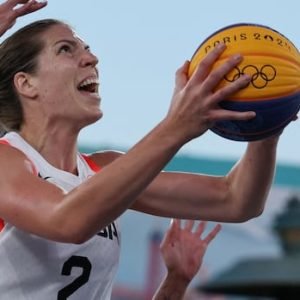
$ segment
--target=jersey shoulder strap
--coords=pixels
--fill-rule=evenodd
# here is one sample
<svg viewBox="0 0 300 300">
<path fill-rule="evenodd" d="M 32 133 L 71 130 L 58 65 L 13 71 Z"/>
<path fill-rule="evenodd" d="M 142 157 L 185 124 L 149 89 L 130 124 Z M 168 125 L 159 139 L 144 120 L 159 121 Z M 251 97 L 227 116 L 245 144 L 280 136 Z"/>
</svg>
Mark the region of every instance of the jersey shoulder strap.
<svg viewBox="0 0 300 300">
<path fill-rule="evenodd" d="M 35 166 L 32 161 L 28 158 L 29 162 L 30 161 L 33 173 L 36 175 L 38 175 L 38 173 Z M 13 147 L 8 141 L 4 139 L 0 139 L 0 144 L 8 145 L 9 146 Z M 4 220 L 0 218 L 0 232 L 2 231 L 5 225 L 5 224 Z"/>
<path fill-rule="evenodd" d="M 0 139 L 0 144 L 3 144 L 10 145 L 8 141 L 3 139 Z"/>
<path fill-rule="evenodd" d="M 95 172 L 99 172 L 101 169 L 101 167 L 92 160 L 92 158 L 86 154 L 81 154 L 84 159 L 91 169 Z"/>
</svg>

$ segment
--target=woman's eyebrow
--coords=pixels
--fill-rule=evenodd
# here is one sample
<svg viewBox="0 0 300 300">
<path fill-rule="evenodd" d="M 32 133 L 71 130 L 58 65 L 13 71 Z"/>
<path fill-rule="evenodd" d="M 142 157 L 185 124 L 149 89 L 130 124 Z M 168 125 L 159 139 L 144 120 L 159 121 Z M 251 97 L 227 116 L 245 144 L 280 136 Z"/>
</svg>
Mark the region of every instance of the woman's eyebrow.
<svg viewBox="0 0 300 300">
<path fill-rule="evenodd" d="M 67 43 L 74 47 L 78 47 L 78 44 L 83 44 L 83 48 L 87 50 L 91 49 L 90 48 L 90 46 L 84 43 L 80 43 L 77 41 L 69 39 L 61 39 L 63 40 L 59 40 L 54 43 L 54 46 L 61 43 Z"/>
<path fill-rule="evenodd" d="M 63 40 L 59 40 L 54 43 L 54 45 L 56 45 L 60 43 L 67 43 L 72 45 L 73 46 L 77 46 L 77 42 L 73 40 L 67 39 L 61 39 Z"/>
</svg>

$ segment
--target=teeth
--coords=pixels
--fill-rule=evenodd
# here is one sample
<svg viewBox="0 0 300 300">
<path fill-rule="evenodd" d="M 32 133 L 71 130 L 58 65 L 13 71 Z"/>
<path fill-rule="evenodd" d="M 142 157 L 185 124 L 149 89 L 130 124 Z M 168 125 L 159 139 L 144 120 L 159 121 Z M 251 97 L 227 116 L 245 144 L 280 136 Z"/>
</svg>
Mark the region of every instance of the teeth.
<svg viewBox="0 0 300 300">
<path fill-rule="evenodd" d="M 97 84 L 98 86 L 99 82 L 98 79 L 94 78 L 91 78 L 84 80 L 80 85 L 79 87 L 82 88 L 88 85 L 93 84 Z"/>
</svg>

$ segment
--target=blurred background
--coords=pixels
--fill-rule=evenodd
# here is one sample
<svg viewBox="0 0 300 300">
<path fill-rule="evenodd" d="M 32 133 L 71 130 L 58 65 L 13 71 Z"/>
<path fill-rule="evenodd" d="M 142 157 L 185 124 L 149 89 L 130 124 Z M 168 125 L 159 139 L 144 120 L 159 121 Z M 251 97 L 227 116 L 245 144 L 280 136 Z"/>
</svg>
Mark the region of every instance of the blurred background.
<svg viewBox="0 0 300 300">
<path fill-rule="evenodd" d="M 297 21 L 299 17 L 300 5 L 296 0 L 264 1 L 255 0 L 243 2 L 232 0 L 223 1 L 169 0 L 140 1 L 136 0 L 118 1 L 86 0 L 82 1 L 64 0 L 49 0 L 48 7 L 41 11 L 18 20 L 16 25 L 9 33 L 30 22 L 42 18 L 58 18 L 71 24 L 99 58 L 103 119 L 99 122 L 82 131 L 79 142 L 80 149 L 85 152 L 105 149 L 128 150 L 164 117 L 168 109 L 173 88 L 175 71 L 186 59 L 190 59 L 197 47 L 206 37 L 222 27 L 235 23 L 248 22 L 270 26 L 283 34 L 299 48 L 300 38 Z M 257 298 L 300 299 L 297 293 L 300 283 L 300 269 L 292 269 L 300 264 L 299 253 L 299 228 L 297 211 L 300 194 L 300 120 L 290 123 L 282 135 L 278 151 L 278 161 L 276 177 L 263 216 L 242 224 L 224 224 L 223 230 L 209 248 L 204 260 L 204 264 L 187 295 L 187 299 L 240 299 Z M 122 254 L 113 297 L 114 300 L 129 299 L 149 299 L 165 271 L 161 264 L 158 246 L 162 235 L 171 221 L 128 211 L 122 217 Z M 208 131 L 204 136 L 193 141 L 184 147 L 166 168 L 172 170 L 190 171 L 220 175 L 225 174 L 243 154 L 246 144 L 223 139 Z"/>
</svg>

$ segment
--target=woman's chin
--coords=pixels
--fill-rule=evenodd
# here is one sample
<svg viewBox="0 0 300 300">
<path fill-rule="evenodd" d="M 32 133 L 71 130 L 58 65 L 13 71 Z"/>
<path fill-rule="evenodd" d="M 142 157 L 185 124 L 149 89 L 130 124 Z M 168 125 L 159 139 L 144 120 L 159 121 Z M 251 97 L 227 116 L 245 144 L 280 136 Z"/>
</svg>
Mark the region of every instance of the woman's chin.
<svg viewBox="0 0 300 300">
<path fill-rule="evenodd" d="M 99 108 L 95 110 L 94 110 L 92 114 L 91 113 L 88 119 L 87 117 L 88 123 L 87 125 L 92 124 L 96 122 L 101 119 L 102 119 L 103 115 L 103 113 L 101 109 Z"/>
</svg>

